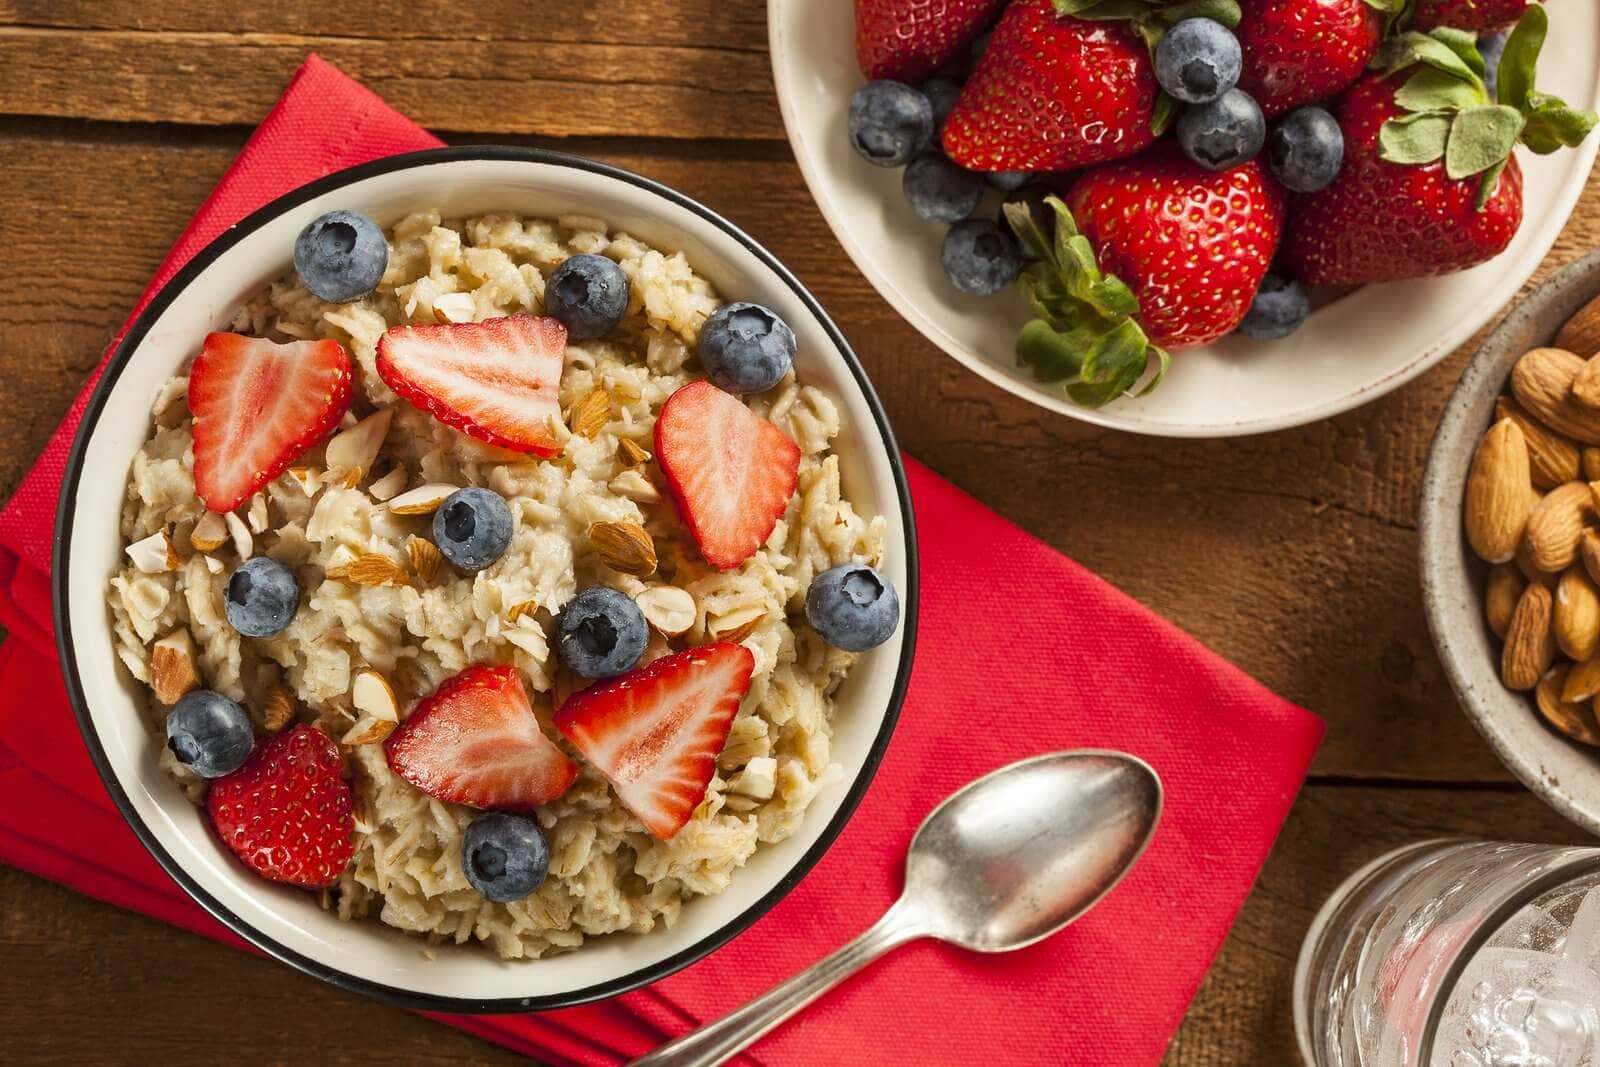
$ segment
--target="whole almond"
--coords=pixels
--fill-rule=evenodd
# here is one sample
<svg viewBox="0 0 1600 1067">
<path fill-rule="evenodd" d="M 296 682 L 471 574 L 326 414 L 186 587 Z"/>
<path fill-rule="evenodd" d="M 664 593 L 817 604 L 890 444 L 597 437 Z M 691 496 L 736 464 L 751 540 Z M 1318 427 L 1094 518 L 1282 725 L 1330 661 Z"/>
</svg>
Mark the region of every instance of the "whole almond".
<svg viewBox="0 0 1600 1067">
<path fill-rule="evenodd" d="M 1529 455 L 1532 481 L 1536 487 L 1547 490 L 1578 479 L 1581 471 L 1580 451 L 1574 443 L 1548 429 L 1534 419 L 1511 397 L 1501 397 L 1496 404 L 1496 420 L 1510 418 L 1522 430 Z M 1585 480 L 1600 480 L 1585 476 Z"/>
<path fill-rule="evenodd" d="M 1587 484 L 1574 481 L 1552 490 L 1536 505 L 1527 519 L 1525 535 L 1533 562 L 1541 571 L 1561 572 L 1577 558 L 1579 544 L 1585 523 L 1595 515 L 1595 497 Z"/>
<path fill-rule="evenodd" d="M 1562 665 L 1547 671 L 1537 684 L 1535 697 L 1538 709 L 1548 723 L 1569 738 L 1587 745 L 1600 746 L 1600 723 L 1596 719 L 1592 704 L 1585 702 L 1571 702 L 1563 699 L 1564 689 L 1570 675 L 1569 667 Z"/>
<path fill-rule="evenodd" d="M 1555 347 L 1587 357 L 1600 353 L 1600 298 L 1596 298 L 1584 306 L 1562 327 L 1555 340 Z"/>
<path fill-rule="evenodd" d="M 1530 547 L 1525 538 L 1519 546 L 1514 559 L 1516 567 L 1527 582 L 1540 584 L 1553 592 L 1559 579 L 1559 572 L 1551 572 L 1540 569 L 1532 560 Z"/>
<path fill-rule="evenodd" d="M 1581 566 L 1573 566 L 1563 574 L 1557 586 L 1553 614 L 1553 631 L 1561 651 L 1575 661 L 1582 662 L 1593 656 L 1600 643 L 1600 592 Z"/>
<path fill-rule="evenodd" d="M 641 578 L 648 577 L 656 571 L 658 562 L 653 540 L 640 524 L 629 522 L 600 522 L 592 525 L 588 532 L 589 541 L 602 562 L 615 571 Z"/>
<path fill-rule="evenodd" d="M 621 438 L 618 443 L 618 458 L 624 467 L 632 468 L 645 464 L 650 460 L 651 454 L 634 441 L 628 438 Z M 1600 459 L 1600 450 L 1597 450 L 1597 459 Z"/>
<path fill-rule="evenodd" d="M 1573 382 L 1572 395 L 1581 404 L 1591 409 L 1600 409 L 1600 356 L 1592 356 L 1586 361 Z"/>
<path fill-rule="evenodd" d="M 270 733 L 276 733 L 282 730 L 294 717 L 297 705 L 296 699 L 292 691 L 282 686 L 274 686 L 268 692 L 263 703 L 263 726 Z"/>
<path fill-rule="evenodd" d="M 406 550 L 412 569 L 420 580 L 425 584 L 431 582 L 437 573 L 442 561 L 442 555 L 434 543 L 424 538 L 413 536 L 406 543 Z"/>
<path fill-rule="evenodd" d="M 168 706 L 176 704 L 184 695 L 200 686 L 195 657 L 195 647 L 188 629 L 179 628 L 154 643 L 151 654 L 151 686 L 159 702 Z"/>
<path fill-rule="evenodd" d="M 1566 677 L 1561 694 L 1561 700 L 1568 702 L 1577 702 L 1591 700 L 1600 690 L 1600 654 L 1572 666 Z"/>
<path fill-rule="evenodd" d="M 374 586 L 403 583 L 406 579 L 406 570 L 388 557 L 379 553 L 363 553 L 350 563 L 337 569 L 331 568 L 327 571 L 327 577 L 342 579 L 357 585 Z"/>
<path fill-rule="evenodd" d="M 1480 557 L 1490 563 L 1501 563 L 1513 558 L 1532 511 L 1530 457 L 1522 431 L 1512 419 L 1501 419 L 1490 429 L 1478 446 L 1467 481 L 1465 499 L 1465 524 L 1469 544 Z"/>
<path fill-rule="evenodd" d="M 198 552 L 209 553 L 221 547 L 228 539 L 228 532 L 226 524 L 221 514 L 208 511 L 197 521 L 190 535 L 191 546 Z"/>
<path fill-rule="evenodd" d="M 1513 564 L 1499 564 L 1490 569 L 1485 596 L 1485 609 L 1488 622 L 1493 633 L 1502 639 L 1507 631 L 1518 600 L 1527 583 L 1518 569 Z"/>
<path fill-rule="evenodd" d="M 591 440 L 598 435 L 610 419 L 611 399 L 610 395 L 605 389 L 594 389 L 573 404 L 570 415 L 569 423 L 573 433 Z"/>
<path fill-rule="evenodd" d="M 1534 688 L 1551 664 L 1555 651 L 1551 628 L 1553 609 L 1553 596 L 1550 590 L 1536 583 L 1528 586 L 1519 599 L 1506 635 L 1501 668 L 1502 680 L 1508 689 L 1527 691 Z"/>
<path fill-rule="evenodd" d="M 1572 387 L 1586 361 L 1568 351 L 1554 348 L 1539 348 L 1529 352 L 1519 359 L 1511 373 L 1511 385 L 1514 396 L 1527 412 L 1551 430 L 1584 444 L 1600 444 L 1600 411 L 1582 404 L 1572 394 Z"/>
</svg>

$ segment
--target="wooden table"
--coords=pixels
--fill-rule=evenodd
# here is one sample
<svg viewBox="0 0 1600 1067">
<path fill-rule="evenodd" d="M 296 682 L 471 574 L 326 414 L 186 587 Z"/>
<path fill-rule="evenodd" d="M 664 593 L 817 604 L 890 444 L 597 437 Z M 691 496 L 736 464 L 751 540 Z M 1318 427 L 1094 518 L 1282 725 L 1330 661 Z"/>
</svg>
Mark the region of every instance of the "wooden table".
<svg viewBox="0 0 1600 1067">
<path fill-rule="evenodd" d="M 1281 693 L 1325 715 L 1331 728 L 1310 782 L 1166 1059 L 1175 1066 L 1293 1063 L 1288 993 L 1294 955 L 1316 905 L 1351 869 L 1398 843 L 1449 833 L 1570 842 L 1581 837 L 1514 782 L 1458 711 L 1430 645 L 1418 596 L 1414 511 L 1431 429 L 1472 344 L 1408 387 L 1350 414 L 1303 429 L 1236 441 L 1180 442 L 1125 436 L 1046 414 L 965 372 L 904 323 L 861 278 L 823 224 L 786 146 L 768 67 L 761 0 L 475 0 L 372 0 L 349 6 L 304 0 L 0 1 L 0 494 L 13 489 L 175 237 L 309 50 L 321 53 L 449 141 L 551 145 L 621 165 L 669 183 L 733 218 L 790 265 L 836 318 L 868 366 L 906 448 L 946 477 L 1171 619 Z M 304 1048 L 326 1062 L 364 1061 L 363 1048 L 405 1049 L 404 1058 L 465 1063 L 513 1062 L 508 1054 L 443 1026 L 348 995 L 283 968 L 86 899 L 19 872 L 0 868 L 0 1023 L 9 1062 L 139 1062 L 201 1050 L 240 1061 L 287 1061 Z M 1600 180 L 1595 178 L 1539 278 L 1600 242 Z"/>
</svg>

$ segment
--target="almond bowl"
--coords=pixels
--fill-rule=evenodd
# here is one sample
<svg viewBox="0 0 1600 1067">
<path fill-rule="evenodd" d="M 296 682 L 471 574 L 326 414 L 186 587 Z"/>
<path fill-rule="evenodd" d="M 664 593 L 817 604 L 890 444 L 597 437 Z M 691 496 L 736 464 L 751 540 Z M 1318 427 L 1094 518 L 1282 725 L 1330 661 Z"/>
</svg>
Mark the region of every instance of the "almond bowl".
<svg viewBox="0 0 1600 1067">
<path fill-rule="evenodd" d="M 715 949 L 760 917 L 814 865 L 850 818 L 886 747 L 908 684 L 916 630 L 916 545 L 905 472 L 881 405 L 846 341 L 805 288 L 771 255 L 727 221 L 679 193 L 622 170 L 553 152 L 480 146 L 442 149 L 394 157 L 330 175 L 268 205 L 226 232 L 179 271 L 135 322 L 108 364 L 83 416 L 64 477 L 53 567 L 55 628 L 67 686 L 86 744 L 113 800 L 152 855 L 197 902 L 243 937 L 286 963 L 343 987 L 415 1008 L 446 1011 L 513 1012 L 566 1006 L 610 996 L 667 975 Z M 689 901 L 671 928 L 597 938 L 576 951 L 539 960 L 504 962 L 482 947 L 429 944 L 375 921 L 342 922 L 307 893 L 262 880 L 236 861 L 157 761 L 158 743 L 141 719 L 135 680 L 118 664 L 103 589 L 122 552 L 119 521 L 129 464 L 148 433 L 152 398 L 210 330 L 224 329 L 243 298 L 288 270 L 295 237 L 310 220 L 337 207 L 365 213 L 386 227 L 407 213 L 432 208 L 457 216 L 496 210 L 539 216 L 578 213 L 600 217 L 658 247 L 679 250 L 726 298 L 754 300 L 776 310 L 798 335 L 800 375 L 837 399 L 843 429 L 836 441 L 846 491 L 862 509 L 885 517 L 885 572 L 902 592 L 905 620 L 890 641 L 865 654 L 838 690 L 832 742 L 843 776 L 818 795 L 795 836 L 757 851 L 723 894 Z"/>
<path fill-rule="evenodd" d="M 1566 267 L 1516 306 L 1490 335 L 1465 370 L 1449 400 L 1433 441 L 1422 486 L 1419 522 L 1421 579 L 1424 607 L 1438 653 L 1463 710 L 1503 762 L 1521 782 L 1563 816 L 1592 833 L 1600 834 L 1600 749 L 1576 743 L 1547 725 L 1535 706 L 1533 694 L 1509 690 L 1501 682 L 1501 643 L 1487 623 L 1484 591 L 1489 568 L 1469 548 L 1464 529 L 1464 492 L 1476 448 L 1493 420 L 1496 400 L 1504 393 L 1513 367 L 1527 351 L 1551 344 L 1565 322 L 1600 294 L 1600 251 Z"/>
</svg>

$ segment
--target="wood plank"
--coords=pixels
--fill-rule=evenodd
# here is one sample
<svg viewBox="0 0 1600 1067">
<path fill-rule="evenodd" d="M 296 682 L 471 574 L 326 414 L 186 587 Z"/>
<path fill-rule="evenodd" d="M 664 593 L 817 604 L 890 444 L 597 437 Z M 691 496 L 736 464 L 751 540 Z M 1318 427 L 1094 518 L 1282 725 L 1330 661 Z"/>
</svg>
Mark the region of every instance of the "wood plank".
<svg viewBox="0 0 1600 1067">
<path fill-rule="evenodd" d="M 16 871 L 0 867 L 0 1015 L 0 1033 L 48 1035 L 48 1039 L 8 1046 L 8 1063 L 103 1063 L 105 1035 L 117 1034 L 119 1063 L 161 1059 L 177 1047 L 205 1049 L 232 1062 L 281 1062 L 288 1039 L 319 1063 L 370 1063 L 371 1049 L 405 1049 L 406 1062 L 514 1063 L 510 1055 L 445 1027 L 334 989 L 277 964 L 100 904 Z M 1298 945 L 1319 903 L 1350 871 L 1390 848 L 1434 835 L 1466 834 L 1559 842 L 1578 841 L 1574 831 L 1525 793 L 1362 788 L 1308 787 L 1165 1060 L 1169 1067 L 1223 1067 L 1295 1063 L 1288 991 Z M 125 995 L 136 980 L 140 996 Z"/>
<path fill-rule="evenodd" d="M 490 19 L 463 33 L 444 10 L 434 10 L 433 21 L 405 15 L 406 4 L 388 2 L 390 18 L 374 19 L 364 6 L 346 10 L 343 30 L 366 26 L 365 36 L 326 27 L 317 8 L 304 6 L 299 33 L 272 23 L 259 30 L 240 30 L 229 5 L 211 5 L 212 19 L 206 22 L 197 3 L 174 29 L 155 16 L 167 6 L 158 4 L 139 28 L 85 30 L 46 24 L 55 5 L 0 4 L 0 114 L 39 115 L 118 121 L 253 125 L 266 113 L 306 54 L 316 52 L 381 93 L 391 104 L 429 128 L 474 132 L 699 137 L 783 138 L 782 126 L 768 68 L 759 2 L 744 0 L 724 22 L 705 0 L 686 6 L 682 16 L 642 23 L 642 14 L 615 29 L 604 13 L 612 8 L 569 1 L 540 6 L 538 18 L 508 19 L 505 3 L 471 17 Z M 716 42 L 684 31 L 694 25 L 719 27 Z M 527 36 L 509 37 L 486 28 L 510 22 Z M 385 26 L 404 30 L 397 38 L 369 35 Z M 433 37 L 409 36 L 424 29 Z"/>
<path fill-rule="evenodd" d="M 733 160 L 673 147 L 584 142 L 590 153 L 675 185 L 748 228 L 811 285 L 851 338 L 883 396 L 905 447 L 988 504 L 1147 603 L 1282 693 L 1326 715 L 1333 727 L 1315 770 L 1322 775 L 1505 781 L 1508 775 L 1458 712 L 1431 649 L 1417 596 L 1413 507 L 1430 432 L 1467 350 L 1395 395 L 1323 424 L 1235 442 L 1162 441 L 1105 431 L 1041 412 L 974 377 L 923 340 L 866 285 L 827 232 L 792 162 L 774 157 Z M 0 142 L 10 198 L 0 220 L 0 244 L 30 270 L 0 275 L 0 352 L 10 358 L 0 385 L 0 493 L 11 490 L 185 221 L 229 161 L 242 134 L 223 132 L 204 145 L 149 145 L 95 127 L 70 126 L 64 135 L 15 136 Z M 1546 271 L 1600 241 L 1600 179 L 1595 179 Z M 93 248 L 94 255 L 66 259 L 62 247 Z M 39 218 L 59 219 L 61 228 L 40 227 Z"/>
</svg>

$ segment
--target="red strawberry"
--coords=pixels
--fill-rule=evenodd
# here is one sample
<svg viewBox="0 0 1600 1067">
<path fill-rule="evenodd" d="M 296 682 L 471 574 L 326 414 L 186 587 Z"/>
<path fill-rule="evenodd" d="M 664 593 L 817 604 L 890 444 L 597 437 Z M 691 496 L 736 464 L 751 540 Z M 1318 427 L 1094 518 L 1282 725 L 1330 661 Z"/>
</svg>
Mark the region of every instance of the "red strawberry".
<svg viewBox="0 0 1600 1067">
<path fill-rule="evenodd" d="M 562 796 L 577 776 L 577 767 L 542 731 L 515 667 L 471 666 L 439 686 L 384 742 L 390 768 L 417 788 L 438 799 L 485 809 L 527 811 Z"/>
<path fill-rule="evenodd" d="M 1152 144 L 1159 90 L 1145 41 L 1125 23 L 1058 17 L 1049 0 L 1017 0 L 1006 9 L 983 56 L 944 127 L 942 141 L 949 158 L 965 168 L 982 171 L 1069 170 L 1133 154 Z"/>
<path fill-rule="evenodd" d="M 890 79 L 912 82 L 920 81 L 954 58 L 961 48 L 976 37 L 1005 0 L 855 0 L 857 58 L 863 74 L 871 80 Z"/>
<path fill-rule="evenodd" d="M 1294 201 L 1284 262 L 1302 281 L 1314 285 L 1354 285 L 1451 273 L 1479 264 L 1503 252 L 1519 228 L 1523 213 L 1521 171 L 1512 153 L 1517 138 L 1536 151 L 1549 152 L 1581 142 L 1597 119 L 1532 90 L 1535 63 L 1548 25 L 1542 7 L 1528 10 L 1508 44 L 1500 78 L 1501 106 L 1491 106 L 1481 76 L 1440 44 L 1459 45 L 1458 35 L 1403 34 L 1384 49 L 1381 70 L 1363 79 L 1341 101 L 1337 111 L 1346 144 L 1344 169 L 1330 188 Z M 1417 72 L 1405 78 L 1391 76 L 1412 68 Z"/>
<path fill-rule="evenodd" d="M 334 885 L 354 852 L 354 826 L 352 791 L 342 776 L 343 761 L 335 741 L 308 724 L 300 724 L 288 731 L 261 741 L 239 769 L 213 782 L 207 795 L 207 809 L 213 826 L 224 844 L 247 866 L 268 879 L 310 888 Z"/>
<path fill-rule="evenodd" d="M 556 728 L 610 781 L 620 801 L 641 820 L 649 832 L 661 840 L 672 837 L 689 821 L 705 793 L 754 669 L 754 656 L 740 644 L 720 643 L 693 648 L 663 658 L 619 678 L 586 689 L 568 698 L 554 717 Z"/>
<path fill-rule="evenodd" d="M 1243 66 L 1239 86 L 1254 97 L 1269 117 L 1337 94 L 1360 78 L 1379 46 L 1385 23 L 1385 15 L 1399 0 L 1241 0 L 1242 19 L 1235 31 L 1243 53 Z"/>
<path fill-rule="evenodd" d="M 1515 23 L 1535 0 L 1415 0 L 1411 25 L 1414 30 L 1425 31 L 1442 26 L 1472 31 L 1497 29 Z"/>
<path fill-rule="evenodd" d="M 350 402 L 352 374 L 349 354 L 337 341 L 295 341 L 280 345 L 267 339 L 213 332 L 207 336 L 190 372 L 188 403 L 193 419 L 194 474 L 197 494 L 211 511 L 228 512 L 240 506 L 337 425 Z"/>
<path fill-rule="evenodd" d="M 756 415 L 738 399 L 703 379 L 680 388 L 663 404 L 655 428 L 656 454 L 680 513 L 706 562 L 722 570 L 737 567 L 752 555 L 771 534 L 795 490 L 801 454 L 797 446 L 771 422 Z"/>
<path fill-rule="evenodd" d="M 377 372 L 396 393 L 446 424 L 484 442 L 519 452 L 551 457 L 561 450 L 550 422 L 561 419 L 558 395 L 568 331 L 557 319 L 523 314 L 471 323 L 391 327 L 378 342 Z"/>
</svg>

